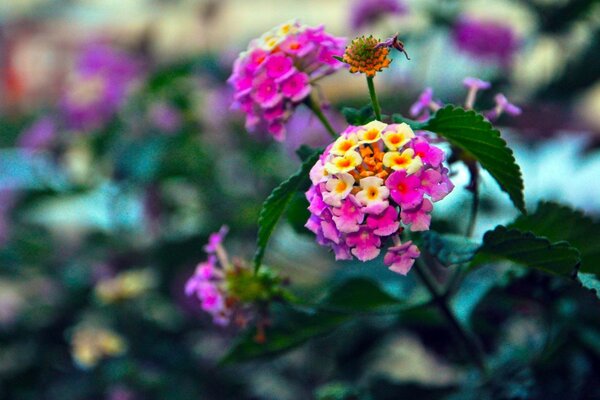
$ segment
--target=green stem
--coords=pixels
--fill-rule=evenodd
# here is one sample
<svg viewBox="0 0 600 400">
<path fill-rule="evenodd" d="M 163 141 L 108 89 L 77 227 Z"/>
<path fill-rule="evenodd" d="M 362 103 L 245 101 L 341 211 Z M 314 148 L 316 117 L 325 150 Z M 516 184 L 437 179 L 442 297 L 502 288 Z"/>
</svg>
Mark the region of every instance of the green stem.
<svg viewBox="0 0 600 400">
<path fill-rule="evenodd" d="M 433 302 L 437 307 L 458 339 L 462 344 L 464 348 L 473 362 L 485 376 L 486 368 L 483 355 L 479 346 L 473 337 L 463 328 L 450 308 L 445 297 L 441 295 L 438 286 L 428 272 L 425 266 L 418 258 L 413 268 L 431 295 Z"/>
<path fill-rule="evenodd" d="M 339 136 L 335 131 L 330 123 L 326 117 L 323 113 L 319 103 L 312 98 L 313 97 L 308 97 L 305 102 L 306 104 L 320 121 L 323 125 L 327 131 L 332 137 L 332 138 L 337 139 Z"/>
<path fill-rule="evenodd" d="M 470 181 L 466 189 L 472 192 L 472 198 L 470 215 L 466 233 L 466 237 L 472 237 L 475 229 L 480 199 L 478 190 L 479 182 L 479 172 L 477 164 L 474 162 L 470 163 L 466 163 L 470 174 Z"/>
<path fill-rule="evenodd" d="M 382 119 L 381 114 L 381 110 L 377 97 L 374 85 L 374 82 L 373 77 L 366 76 L 370 96 L 374 112 L 377 119 L 377 120 L 381 121 Z"/>
</svg>

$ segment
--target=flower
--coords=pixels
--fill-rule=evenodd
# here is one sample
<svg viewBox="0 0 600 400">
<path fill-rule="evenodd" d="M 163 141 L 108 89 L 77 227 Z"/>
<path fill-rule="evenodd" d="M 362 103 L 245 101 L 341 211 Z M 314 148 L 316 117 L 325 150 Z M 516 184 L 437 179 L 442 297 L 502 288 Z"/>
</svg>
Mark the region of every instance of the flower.
<svg viewBox="0 0 600 400">
<path fill-rule="evenodd" d="M 382 42 L 372 36 L 362 36 L 353 40 L 346 48 L 342 60 L 350 66 L 350 73 L 364 73 L 369 77 L 373 77 L 379 72 L 388 67 L 392 60 L 388 57 L 389 51 L 389 47 L 377 47 Z"/>
<path fill-rule="evenodd" d="M 444 104 L 433 100 L 433 92 L 431 88 L 426 88 L 422 93 L 417 101 L 411 106 L 410 113 L 413 117 L 417 117 L 421 120 L 428 119 L 430 111 L 436 112 Z M 494 121 L 504 113 L 506 113 L 512 116 L 516 116 L 521 114 L 521 109 L 517 106 L 511 103 L 502 93 L 498 93 L 494 97 L 496 104 L 493 109 L 481 112 L 489 121 Z M 492 87 L 490 83 L 474 77 L 464 77 L 463 84 L 468 90 L 464 106 L 465 109 L 473 109 L 476 101 L 476 97 L 479 90 L 486 90 Z M 439 158 L 443 155 L 436 150 L 437 155 L 430 153 L 429 161 L 425 160 L 426 148 L 429 145 L 421 143 L 413 147 L 418 156 L 426 162 L 433 162 L 435 158 Z"/>
<path fill-rule="evenodd" d="M 479 20 L 472 17 L 461 17 L 453 28 L 452 38 L 454 42 L 459 49 L 475 57 L 485 61 L 495 61 L 505 66 L 510 65 L 515 52 L 517 51 L 520 45 L 519 40 L 511 27 L 499 21 Z"/>
<path fill-rule="evenodd" d="M 311 214 L 305 226 L 316 235 L 316 243 L 330 248 L 335 254 L 336 260 L 358 259 L 362 261 L 368 261 L 378 256 L 388 240 L 399 241 L 398 237 L 406 227 L 416 231 L 428 229 L 434 202 L 443 199 L 453 188 L 448 176 L 448 169 L 443 167 L 444 153 L 430 142 L 427 136 L 419 133 L 415 134 L 407 124 L 387 124 L 377 121 L 361 126 L 350 126 L 340 134 L 339 138 L 327 148 L 310 172 L 311 186 L 306 193 Z M 418 255 L 418 249 L 409 246 L 402 250 L 391 247 L 386 256 L 393 271 L 406 273 Z"/>
<path fill-rule="evenodd" d="M 57 129 L 56 122 L 50 117 L 46 116 L 38 119 L 34 123 L 21 133 L 18 139 L 18 146 L 30 152 L 42 151 L 49 147 L 57 135 Z"/>
<path fill-rule="evenodd" d="M 420 256 L 420 252 L 416 245 L 412 244 L 412 241 L 408 241 L 403 244 L 399 243 L 394 246 L 389 248 L 384 258 L 384 264 L 389 266 L 389 269 L 405 276 L 411 268 L 415 260 Z"/>
<path fill-rule="evenodd" d="M 247 50 L 241 53 L 235 62 L 228 83 L 234 88 L 234 100 L 233 107 L 242 110 L 246 115 L 246 127 L 250 132 L 265 128 L 277 141 L 284 141 L 286 132 L 285 125 L 298 105 L 305 101 L 311 94 L 314 82 L 325 76 L 330 75 L 344 65 L 333 57 L 343 54 L 345 39 L 333 36 L 326 32 L 322 26 L 312 27 L 295 22 L 289 22 L 274 28 L 257 39 L 252 40 Z"/>
<path fill-rule="evenodd" d="M 369 25 L 372 25 L 385 16 L 391 14 L 396 15 L 400 15 L 404 14 L 408 11 L 406 5 L 398 0 L 358 0 L 353 2 L 351 10 L 350 20 L 350 24 L 353 30 L 357 31 Z"/>
<path fill-rule="evenodd" d="M 77 130 L 88 131 L 100 128 L 104 124 L 110 121 L 124 102 L 141 75 L 142 70 L 140 61 L 133 56 L 101 43 L 92 43 L 83 49 L 70 75 L 60 103 L 68 128 Z"/>
<path fill-rule="evenodd" d="M 251 320 L 257 318 L 258 339 L 264 340 L 264 334 L 263 330 L 267 316 L 260 314 L 265 307 L 258 308 L 259 303 L 264 305 L 277 298 L 282 298 L 286 295 L 282 288 L 281 279 L 269 269 L 264 266 L 255 274 L 252 268 L 240 259 L 234 259 L 231 263 L 223 245 L 223 241 L 229 229 L 224 225 L 219 231 L 210 235 L 208 243 L 204 248 L 208 255 L 208 259 L 198 264 L 193 275 L 187 280 L 184 290 L 186 296 L 195 297 L 200 301 L 201 308 L 212 317 L 214 323 L 219 326 L 227 326 L 233 323 L 243 327 Z"/>
<path fill-rule="evenodd" d="M 496 104 L 495 108 L 485 113 L 486 118 L 490 120 L 495 120 L 501 116 L 505 112 L 512 116 L 517 116 L 521 114 L 522 110 L 517 106 L 509 102 L 507 98 L 503 94 L 499 93 L 494 97 Z"/>
</svg>

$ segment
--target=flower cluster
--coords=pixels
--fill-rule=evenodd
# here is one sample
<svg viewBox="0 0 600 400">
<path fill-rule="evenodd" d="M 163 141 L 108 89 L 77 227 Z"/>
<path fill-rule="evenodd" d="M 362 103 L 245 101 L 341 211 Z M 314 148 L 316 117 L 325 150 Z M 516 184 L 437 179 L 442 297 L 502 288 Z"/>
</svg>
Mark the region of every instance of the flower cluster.
<svg viewBox="0 0 600 400">
<path fill-rule="evenodd" d="M 285 124 L 295 108 L 309 96 L 315 81 L 334 72 L 344 65 L 333 57 L 342 55 L 346 39 L 333 36 L 324 31 L 324 26 L 310 27 L 294 21 L 277 27 L 251 42 L 248 49 L 240 55 L 234 64 L 233 72 L 228 81 L 234 88 L 234 108 L 240 108 L 246 115 L 246 129 L 253 131 L 263 127 L 277 140 L 282 141 L 285 136 Z"/>
<path fill-rule="evenodd" d="M 416 102 L 410 107 L 410 114 L 415 117 L 421 120 L 426 120 L 429 116 L 431 112 L 435 112 L 444 105 L 440 102 L 434 99 L 432 88 L 426 88 L 421 94 Z M 494 96 L 495 104 L 494 108 L 483 112 L 483 114 L 488 120 L 493 121 L 497 120 L 501 115 L 505 113 L 512 116 L 516 116 L 521 114 L 521 109 L 517 106 L 509 102 L 505 95 L 499 93 Z M 467 89 L 467 94 L 464 105 L 464 109 L 474 109 L 476 98 L 478 91 L 491 88 L 491 83 L 472 77 L 467 77 L 463 80 L 463 84 Z"/>
<path fill-rule="evenodd" d="M 351 73 L 364 73 L 369 77 L 373 77 L 379 72 L 388 67 L 392 60 L 388 56 L 390 50 L 388 46 L 383 46 L 381 41 L 371 36 L 362 36 L 355 39 L 346 47 L 343 57 L 343 61 L 349 65 Z"/>
<path fill-rule="evenodd" d="M 395 245 L 388 248 L 384 261 L 395 272 L 406 274 L 419 254 L 417 247 L 411 242 L 401 243 L 398 235 L 403 231 L 402 225 L 408 226 L 412 232 L 429 230 L 433 203 L 442 199 L 454 188 L 448 177 L 448 169 L 442 166 L 445 156 L 442 150 L 432 145 L 425 135 L 417 134 L 405 123 L 389 125 L 379 121 L 373 121 L 363 126 L 349 126 L 334 143 L 329 146 L 311 170 L 310 177 L 312 184 L 306 194 L 311 215 L 305 226 L 316 234 L 318 243 L 332 248 L 338 260 L 350 259 L 354 256 L 364 262 L 378 256 L 386 239 L 391 237 Z"/>
<path fill-rule="evenodd" d="M 243 260 L 233 259 L 231 263 L 222 243 L 229 229 L 224 226 L 217 232 L 210 235 L 208 244 L 203 247 L 209 258 L 197 266 L 194 275 L 188 279 L 185 288 L 186 296 L 195 296 L 200 300 L 202 309 L 212 316 L 214 323 L 221 326 L 227 326 L 233 322 L 239 326 L 244 326 L 259 313 L 266 310 L 264 306 L 274 299 L 285 297 L 280 278 L 265 266 L 256 274 Z M 256 322 L 260 337 L 264 336 L 263 329 L 267 319 L 263 318 Z"/>
<path fill-rule="evenodd" d="M 94 43 L 87 46 L 79 56 L 74 69 L 70 75 L 61 102 L 61 107 L 64 114 L 68 128 L 85 131 L 99 128 L 113 117 L 125 100 L 133 85 L 141 75 L 141 63 L 134 57 L 104 44 Z"/>
</svg>

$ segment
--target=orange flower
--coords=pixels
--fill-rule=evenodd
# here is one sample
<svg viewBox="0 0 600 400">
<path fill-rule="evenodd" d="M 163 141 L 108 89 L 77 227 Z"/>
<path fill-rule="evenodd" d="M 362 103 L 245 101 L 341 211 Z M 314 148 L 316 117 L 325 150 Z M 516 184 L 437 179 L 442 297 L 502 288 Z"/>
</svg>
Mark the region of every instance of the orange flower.
<svg viewBox="0 0 600 400">
<path fill-rule="evenodd" d="M 381 41 L 371 36 L 368 37 L 362 36 L 353 40 L 346 49 L 342 60 L 350 66 L 350 73 L 364 73 L 369 77 L 373 77 L 379 72 L 388 67 L 392 60 L 388 57 L 389 51 L 388 47 L 377 46 Z"/>
</svg>

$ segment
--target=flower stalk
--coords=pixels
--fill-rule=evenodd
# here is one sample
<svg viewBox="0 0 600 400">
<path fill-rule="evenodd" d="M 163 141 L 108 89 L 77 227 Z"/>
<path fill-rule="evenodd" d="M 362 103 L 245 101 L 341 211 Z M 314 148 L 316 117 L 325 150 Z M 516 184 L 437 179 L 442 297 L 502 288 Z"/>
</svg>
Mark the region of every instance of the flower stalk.
<svg viewBox="0 0 600 400">
<path fill-rule="evenodd" d="M 332 138 L 337 139 L 339 135 L 337 134 L 327 118 L 324 114 L 320 105 L 317 101 L 316 102 L 312 96 L 307 98 L 305 102 L 306 104 L 319 120 L 325 128 Z"/>
<path fill-rule="evenodd" d="M 370 76 L 367 76 L 366 78 L 370 96 L 374 112 L 377 119 L 377 120 L 382 121 L 381 110 L 374 86 L 374 77 Z"/>
</svg>

